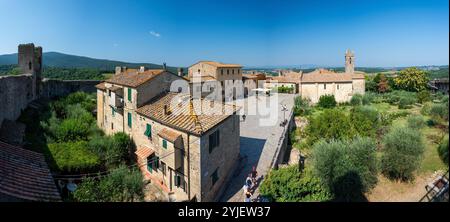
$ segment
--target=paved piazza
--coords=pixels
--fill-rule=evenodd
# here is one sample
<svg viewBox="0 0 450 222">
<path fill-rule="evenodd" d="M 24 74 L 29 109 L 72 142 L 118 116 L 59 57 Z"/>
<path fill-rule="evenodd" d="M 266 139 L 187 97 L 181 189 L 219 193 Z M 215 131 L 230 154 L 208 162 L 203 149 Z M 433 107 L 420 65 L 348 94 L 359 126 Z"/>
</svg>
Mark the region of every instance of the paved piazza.
<svg viewBox="0 0 450 222">
<path fill-rule="evenodd" d="M 242 114 L 241 112 L 240 133 L 240 152 L 242 160 L 231 181 L 228 185 L 220 201 L 241 202 L 244 200 L 243 187 L 247 175 L 251 172 L 252 166 L 256 166 L 259 176 L 267 174 L 271 167 L 271 163 L 276 153 L 278 143 L 283 131 L 283 127 L 279 125 L 284 121 L 284 115 L 288 116 L 291 111 L 294 104 L 294 99 L 295 95 L 289 94 L 279 94 L 268 97 L 262 96 L 257 97 L 253 96 L 245 99 L 245 102 L 248 102 L 248 110 L 244 110 L 246 117 L 245 121 L 242 120 Z M 265 99 L 267 105 L 272 104 L 269 113 L 275 117 L 273 123 L 266 127 L 261 121 L 266 123 L 271 121 L 264 121 L 268 116 L 251 109 L 258 106 L 263 103 Z M 282 104 L 286 107 L 287 111 L 283 112 Z M 258 189 L 252 198 L 256 198 L 258 193 Z M 268 113 L 266 109 L 266 114 Z"/>
</svg>

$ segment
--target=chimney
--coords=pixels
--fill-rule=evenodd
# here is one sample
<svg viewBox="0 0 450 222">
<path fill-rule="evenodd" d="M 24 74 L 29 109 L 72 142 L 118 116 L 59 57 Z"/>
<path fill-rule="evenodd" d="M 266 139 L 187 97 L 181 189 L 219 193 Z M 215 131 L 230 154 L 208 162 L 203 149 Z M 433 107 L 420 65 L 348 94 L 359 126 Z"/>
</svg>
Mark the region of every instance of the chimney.
<svg viewBox="0 0 450 222">
<path fill-rule="evenodd" d="M 182 77 L 183 75 L 183 68 L 178 68 L 178 76 Z"/>
<path fill-rule="evenodd" d="M 122 72 L 122 68 L 120 66 L 116 66 L 115 69 L 115 74 L 120 74 Z"/>
<path fill-rule="evenodd" d="M 145 72 L 146 69 L 145 66 L 140 66 L 139 72 L 141 72 L 139 73 Z"/>
<path fill-rule="evenodd" d="M 166 63 L 163 63 L 163 70 L 166 71 L 167 70 L 166 65 Z"/>
<path fill-rule="evenodd" d="M 170 115 L 171 113 L 170 109 L 169 109 L 168 105 L 164 105 L 164 114 L 166 115 Z"/>
</svg>

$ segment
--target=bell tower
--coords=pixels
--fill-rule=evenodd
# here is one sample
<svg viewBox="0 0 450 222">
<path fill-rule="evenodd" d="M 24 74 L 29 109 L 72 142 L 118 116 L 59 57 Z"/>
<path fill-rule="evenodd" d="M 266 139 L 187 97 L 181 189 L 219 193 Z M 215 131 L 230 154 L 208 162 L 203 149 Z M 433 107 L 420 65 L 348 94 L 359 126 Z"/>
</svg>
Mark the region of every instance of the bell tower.
<svg viewBox="0 0 450 222">
<path fill-rule="evenodd" d="M 345 73 L 352 73 L 353 75 L 354 71 L 354 53 L 352 51 L 348 50 L 347 50 L 345 54 Z"/>
</svg>

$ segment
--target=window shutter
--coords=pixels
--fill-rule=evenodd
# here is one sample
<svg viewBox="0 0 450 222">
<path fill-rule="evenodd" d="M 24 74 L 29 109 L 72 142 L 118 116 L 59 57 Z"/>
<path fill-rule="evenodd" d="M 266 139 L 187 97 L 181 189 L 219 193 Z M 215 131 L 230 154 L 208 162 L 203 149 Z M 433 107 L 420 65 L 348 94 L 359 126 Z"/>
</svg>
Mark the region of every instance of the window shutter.
<svg viewBox="0 0 450 222">
<path fill-rule="evenodd" d="M 132 117 L 131 113 L 128 113 L 128 125 L 131 129 L 132 125 Z"/>
<path fill-rule="evenodd" d="M 167 141 L 164 139 L 163 138 L 162 144 L 163 148 L 167 149 Z"/>
<path fill-rule="evenodd" d="M 128 101 L 132 102 L 132 92 L 131 88 L 128 88 L 128 94 L 127 92 L 128 96 Z"/>
<path fill-rule="evenodd" d="M 150 138 L 151 138 L 152 134 L 151 133 L 151 125 L 150 124 L 146 124 L 146 132 L 145 130 L 144 135 Z"/>
</svg>

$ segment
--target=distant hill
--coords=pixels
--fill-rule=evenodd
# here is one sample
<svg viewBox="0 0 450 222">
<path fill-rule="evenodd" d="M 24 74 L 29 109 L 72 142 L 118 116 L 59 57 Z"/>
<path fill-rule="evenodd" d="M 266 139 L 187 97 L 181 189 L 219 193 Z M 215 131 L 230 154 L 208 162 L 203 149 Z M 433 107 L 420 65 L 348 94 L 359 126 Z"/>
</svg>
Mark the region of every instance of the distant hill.
<svg viewBox="0 0 450 222">
<path fill-rule="evenodd" d="M 113 71 L 116 66 L 124 66 L 132 68 L 136 68 L 142 66 L 144 66 L 150 69 L 155 69 L 162 68 L 162 65 L 155 64 L 151 63 L 130 63 L 126 62 L 109 60 L 92 58 L 81 56 L 71 55 L 55 52 L 44 52 L 43 55 L 43 59 L 44 67 L 72 68 L 88 68 L 102 70 L 109 70 Z M 13 53 L 15 54 L 0 55 L 0 65 L 14 65 L 18 63 L 17 53 Z M 177 67 L 167 67 L 168 70 L 175 73 L 177 72 Z"/>
</svg>

